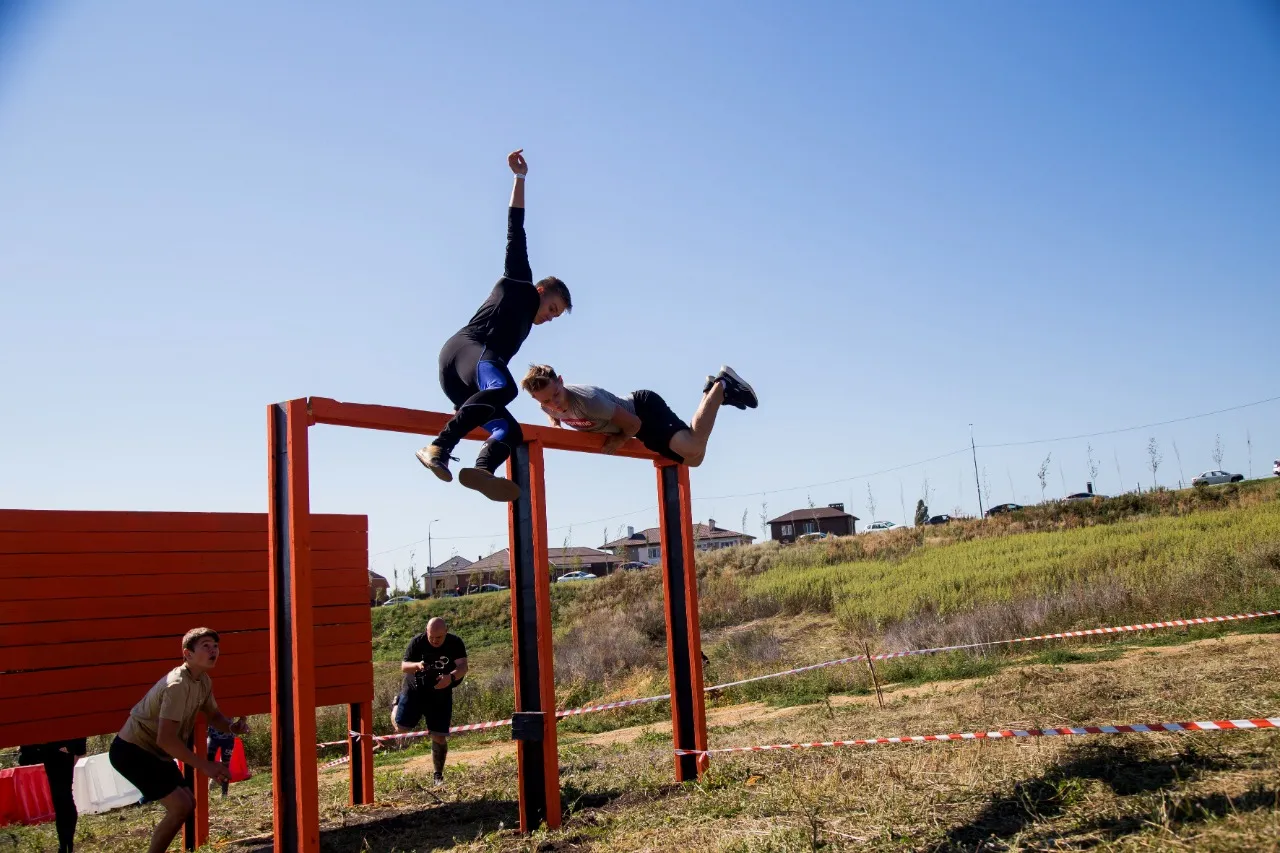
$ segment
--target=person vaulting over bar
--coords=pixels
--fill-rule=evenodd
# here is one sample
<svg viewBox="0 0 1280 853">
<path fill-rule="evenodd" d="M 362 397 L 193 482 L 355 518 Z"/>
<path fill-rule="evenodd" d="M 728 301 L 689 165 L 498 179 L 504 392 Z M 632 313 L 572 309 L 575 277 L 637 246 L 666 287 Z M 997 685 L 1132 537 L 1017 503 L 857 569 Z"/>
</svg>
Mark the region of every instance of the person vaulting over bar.
<svg viewBox="0 0 1280 853">
<path fill-rule="evenodd" d="M 556 277 L 546 277 L 534 284 L 528 256 L 524 223 L 524 189 L 528 167 L 520 149 L 507 156 L 514 180 L 509 209 L 504 273 L 470 321 L 443 345 L 439 358 L 440 383 L 456 411 L 434 442 L 416 452 L 420 462 L 446 483 L 454 478 L 448 466 L 453 448 L 472 430 L 482 426 L 489 434 L 472 467 L 459 471 L 459 482 L 495 501 L 513 501 L 520 496 L 518 485 L 493 473 L 522 441 L 521 427 L 506 408 L 520 392 L 508 367 L 533 326 L 549 322 L 573 309 L 570 293 L 564 283 Z"/>
</svg>

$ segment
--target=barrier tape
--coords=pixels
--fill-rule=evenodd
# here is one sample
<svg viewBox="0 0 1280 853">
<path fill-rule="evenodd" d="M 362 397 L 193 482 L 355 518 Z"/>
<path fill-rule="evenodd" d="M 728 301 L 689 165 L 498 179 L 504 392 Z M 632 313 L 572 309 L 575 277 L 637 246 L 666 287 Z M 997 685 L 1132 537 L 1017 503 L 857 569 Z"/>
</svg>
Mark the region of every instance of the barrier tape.
<svg viewBox="0 0 1280 853">
<path fill-rule="evenodd" d="M 1050 640 L 1125 633 L 1174 627 L 1185 627 L 1235 621 L 1243 621 L 1280 615 L 1280 609 L 1229 615 L 1201 617 L 1086 629 L 1000 640 L 986 641 L 870 655 L 862 654 L 818 663 L 706 687 L 706 693 L 794 674 L 840 665 L 868 661 L 878 661 L 995 646 Z M 556 711 L 556 719 L 668 700 L 671 694 L 653 696 Z M 449 734 L 492 729 L 512 725 L 509 719 L 450 727 Z M 376 742 L 426 736 L 430 733 L 426 730 L 406 733 L 372 736 Z M 317 748 L 347 744 L 347 740 L 317 744 Z M 358 739 L 363 735 L 351 731 L 351 739 Z"/>
<path fill-rule="evenodd" d="M 674 753 L 679 756 L 700 755 L 874 745 L 947 741 L 1019 738 L 1096 734 L 1157 733 L 1188 731 L 1250 730 L 1280 727 L 1280 717 L 1256 719 L 1175 722 L 1143 724 L 1066 727 L 1044 729 L 1006 730 L 913 736 L 881 737 L 861 739 L 719 748 L 703 750 L 675 749 Z"/>
</svg>

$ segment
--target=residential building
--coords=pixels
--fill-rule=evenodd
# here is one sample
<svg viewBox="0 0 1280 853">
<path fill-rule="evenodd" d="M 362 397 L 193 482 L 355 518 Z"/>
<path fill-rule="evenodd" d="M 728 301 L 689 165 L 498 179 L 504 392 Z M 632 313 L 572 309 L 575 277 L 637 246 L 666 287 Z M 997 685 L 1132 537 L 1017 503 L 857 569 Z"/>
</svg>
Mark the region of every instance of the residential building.
<svg viewBox="0 0 1280 853">
<path fill-rule="evenodd" d="M 629 526 L 627 536 L 604 544 L 602 548 L 629 562 L 640 562 L 657 565 L 661 559 L 661 535 L 658 527 L 637 531 Z M 707 524 L 698 523 L 694 525 L 695 549 L 705 551 L 751 544 L 756 538 L 747 534 L 718 527 L 714 519 L 709 519 Z"/>
<path fill-rule="evenodd" d="M 420 581 L 425 592 L 429 595 L 437 595 L 442 592 L 465 587 L 469 583 L 468 576 L 473 562 L 463 557 L 455 555 L 436 567 L 429 569 L 429 574 L 422 577 Z M 491 581 L 486 580 L 479 583 L 486 583 Z"/>
<path fill-rule="evenodd" d="M 839 536 L 856 534 L 857 517 L 845 511 L 842 502 L 822 507 L 797 509 L 769 521 L 772 540 L 785 544 L 794 542 L 799 536 L 810 533 L 822 533 Z"/>
<path fill-rule="evenodd" d="M 374 605 L 386 600 L 388 596 L 389 584 L 385 577 L 369 569 L 368 577 L 370 606 Z"/>
<path fill-rule="evenodd" d="M 586 571 L 601 576 L 607 575 L 616 569 L 623 561 L 611 553 L 587 547 L 551 548 L 547 549 L 553 578 L 574 571 Z M 507 585 L 509 577 L 509 549 L 504 548 L 470 565 L 464 574 L 464 584 L 498 583 Z"/>
</svg>

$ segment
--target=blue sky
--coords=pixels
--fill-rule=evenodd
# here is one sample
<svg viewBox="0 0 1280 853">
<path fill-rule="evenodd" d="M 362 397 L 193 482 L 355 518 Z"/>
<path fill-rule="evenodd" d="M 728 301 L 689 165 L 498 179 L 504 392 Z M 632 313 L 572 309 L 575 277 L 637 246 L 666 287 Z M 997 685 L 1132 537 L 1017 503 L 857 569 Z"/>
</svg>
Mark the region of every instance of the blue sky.
<svg viewBox="0 0 1280 853">
<path fill-rule="evenodd" d="M 530 163 L 528 229 L 535 275 L 558 274 L 574 291 L 575 313 L 531 334 L 517 362 L 550 362 L 572 381 L 659 391 L 688 418 L 706 374 L 728 361 L 758 387 L 760 410 L 722 413 L 707 462 L 693 474 L 697 518 L 760 534 L 760 515 L 842 500 L 865 519 L 869 485 L 878 517 L 902 521 L 929 480 L 933 511 L 977 510 L 972 459 L 967 452 L 873 477 L 864 475 L 967 448 L 972 422 L 994 501 L 1039 499 L 1038 465 L 1050 453 L 1047 496 L 1083 488 L 1092 443 L 1103 493 L 1149 484 L 1147 439 L 1161 443 L 1160 483 L 1186 478 L 1212 465 L 1213 436 L 1221 434 L 1228 468 L 1259 474 L 1280 454 L 1279 402 L 1093 439 L 991 447 L 1158 422 L 1280 396 L 1275 328 L 1280 307 L 1280 11 L 1267 2 L 547 4 L 172 4 L 97 0 L 11 5 L 0 41 L 0 356 L 5 378 L 0 437 L 0 505 L 18 507 L 264 511 L 266 404 L 305 395 L 442 410 L 435 354 L 485 296 L 501 269 L 508 150 L 523 146 Z M 436 562 L 456 551 L 472 558 L 504 544 L 505 510 L 462 488 L 441 486 L 414 461 L 415 437 L 321 427 L 312 430 L 312 508 L 369 514 L 375 568 L 405 567 L 432 518 Z M 552 542 L 595 545 L 622 526 L 655 524 L 654 472 L 643 463 L 552 453 L 548 481 Z M 522 421 L 538 420 L 527 397 L 513 407 Z"/>
</svg>

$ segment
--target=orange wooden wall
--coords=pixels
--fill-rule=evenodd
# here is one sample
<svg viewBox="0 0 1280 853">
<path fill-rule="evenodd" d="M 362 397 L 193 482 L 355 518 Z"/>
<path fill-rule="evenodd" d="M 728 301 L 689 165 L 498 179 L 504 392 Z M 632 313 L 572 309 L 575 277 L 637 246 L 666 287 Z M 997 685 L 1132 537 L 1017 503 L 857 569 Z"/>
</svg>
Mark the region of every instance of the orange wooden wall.
<svg viewBox="0 0 1280 853">
<path fill-rule="evenodd" d="M 221 634 L 221 655 L 212 676 L 215 696 L 227 716 L 269 711 L 267 518 L 265 514 L 0 510 L 0 746 L 117 732 L 131 708 L 164 673 L 181 662 L 181 635 L 191 627 L 209 626 Z M 367 516 L 312 515 L 313 596 L 317 706 L 372 701 L 372 657 L 368 591 Z"/>
</svg>

